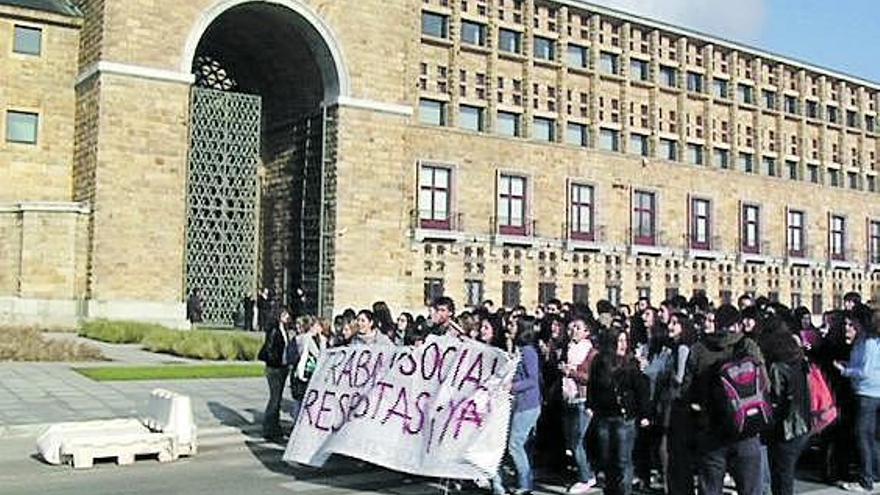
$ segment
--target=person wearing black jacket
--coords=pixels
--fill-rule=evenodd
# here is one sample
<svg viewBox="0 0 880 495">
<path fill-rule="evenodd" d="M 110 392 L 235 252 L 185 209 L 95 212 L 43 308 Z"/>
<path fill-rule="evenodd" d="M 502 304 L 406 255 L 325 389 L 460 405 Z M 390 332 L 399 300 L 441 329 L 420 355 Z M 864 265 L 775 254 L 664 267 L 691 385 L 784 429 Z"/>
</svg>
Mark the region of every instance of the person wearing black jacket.
<svg viewBox="0 0 880 495">
<path fill-rule="evenodd" d="M 276 440 L 282 438 L 283 434 L 280 424 L 280 408 L 283 391 L 289 375 L 291 366 L 295 364 L 298 359 L 292 352 L 291 346 L 296 347 L 295 338 L 290 333 L 292 318 L 288 309 L 282 308 L 277 319 L 277 324 L 269 326 L 265 336 L 264 344 L 259 353 L 259 359 L 265 362 L 265 374 L 268 382 L 269 396 L 263 419 L 263 434 L 265 438 Z"/>
<path fill-rule="evenodd" d="M 602 462 L 606 477 L 604 493 L 611 495 L 629 495 L 632 491 L 632 482 L 634 469 L 632 455 L 636 434 L 636 424 L 643 428 L 649 426 L 650 402 L 650 391 L 648 379 L 641 371 L 630 349 L 629 336 L 625 332 L 615 329 L 609 329 L 605 333 L 599 354 L 591 367 L 591 385 L 588 389 L 588 404 L 595 416 Z"/>
<path fill-rule="evenodd" d="M 794 493 L 794 479 L 796 462 L 809 441 L 811 426 L 811 400 L 808 376 L 808 368 L 803 350 L 786 324 L 777 318 L 768 327 L 770 331 L 763 334 L 759 339 L 759 344 L 766 361 L 770 382 L 770 390 L 769 397 L 773 410 L 775 421 L 772 429 L 763 435 L 768 448 L 768 456 L 771 480 L 772 495 L 790 495 Z"/>
</svg>

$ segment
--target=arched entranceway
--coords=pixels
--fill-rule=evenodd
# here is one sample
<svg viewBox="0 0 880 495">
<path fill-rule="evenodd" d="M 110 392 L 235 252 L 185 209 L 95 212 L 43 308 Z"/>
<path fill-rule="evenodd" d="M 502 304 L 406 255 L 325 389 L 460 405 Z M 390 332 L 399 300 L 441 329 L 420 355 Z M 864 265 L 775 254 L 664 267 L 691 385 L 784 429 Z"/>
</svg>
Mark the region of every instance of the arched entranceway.
<svg viewBox="0 0 880 495">
<path fill-rule="evenodd" d="M 335 108 L 332 103 L 349 88 L 337 46 L 328 30 L 311 10 L 294 0 L 257 1 L 224 0 L 205 13 L 187 44 L 185 55 L 195 79 L 192 95 L 187 207 L 186 290 L 202 289 L 205 324 L 232 326 L 243 296 L 253 295 L 258 287 L 268 287 L 276 293 L 279 301 L 315 314 L 332 307 L 332 269 L 327 261 L 332 247 L 334 191 L 332 178 L 335 161 Z M 300 288 L 305 297 L 296 296 Z"/>
</svg>

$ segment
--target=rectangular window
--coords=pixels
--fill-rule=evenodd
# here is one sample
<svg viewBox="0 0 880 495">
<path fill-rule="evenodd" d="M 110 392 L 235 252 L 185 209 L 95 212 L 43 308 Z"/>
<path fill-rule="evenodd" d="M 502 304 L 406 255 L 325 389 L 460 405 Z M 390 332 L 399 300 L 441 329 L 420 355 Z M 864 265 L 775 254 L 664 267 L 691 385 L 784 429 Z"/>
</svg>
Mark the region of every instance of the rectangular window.
<svg viewBox="0 0 880 495">
<path fill-rule="evenodd" d="M 640 134 L 632 133 L 630 136 L 629 143 L 630 153 L 638 155 L 647 157 L 649 153 L 648 137 L 644 135 Z"/>
<path fill-rule="evenodd" d="M 16 25 L 14 28 L 14 32 L 13 53 L 39 56 L 41 54 L 42 34 L 42 30 L 38 28 Z"/>
<path fill-rule="evenodd" d="M 667 287 L 665 290 L 665 298 L 666 300 L 670 300 L 677 297 L 679 294 L 679 288 L 677 287 Z"/>
<path fill-rule="evenodd" d="M 865 127 L 867 132 L 874 133 L 876 129 L 876 120 L 874 116 L 866 115 L 865 118 Z"/>
<path fill-rule="evenodd" d="M 807 165 L 810 183 L 819 184 L 821 181 L 819 169 L 818 165 L 812 164 Z"/>
<path fill-rule="evenodd" d="M 439 38 L 448 38 L 448 16 L 443 15 L 430 12 L 422 11 L 422 34 L 428 36 Z"/>
<path fill-rule="evenodd" d="M 713 81 L 713 95 L 715 98 L 724 99 L 728 98 L 728 81 L 724 79 L 715 78 Z"/>
<path fill-rule="evenodd" d="M 739 84 L 737 88 L 738 99 L 739 103 L 751 105 L 754 104 L 754 89 L 751 85 Z"/>
<path fill-rule="evenodd" d="M 550 301 L 556 298 L 556 284 L 554 283 L 542 282 L 538 284 L 538 288 L 539 304 L 546 304 Z"/>
<path fill-rule="evenodd" d="M 799 113 L 798 110 L 798 102 L 796 97 L 791 95 L 786 95 L 784 98 L 785 112 L 789 114 L 795 115 Z"/>
<path fill-rule="evenodd" d="M 419 171 L 419 215 L 421 228 L 440 229 L 451 229 L 450 217 L 451 193 L 451 169 L 444 167 L 422 164 Z"/>
<path fill-rule="evenodd" d="M 521 305 L 521 283 L 518 281 L 502 281 L 502 305 L 506 308 L 510 309 Z"/>
<path fill-rule="evenodd" d="M 762 97 L 764 105 L 764 108 L 771 110 L 776 110 L 776 93 L 773 91 L 764 89 L 766 90 L 762 90 Z"/>
<path fill-rule="evenodd" d="M 659 72 L 660 80 L 660 84 L 667 87 L 673 88 L 677 87 L 677 71 L 675 68 L 666 66 L 661 66 Z"/>
<path fill-rule="evenodd" d="M 583 69 L 588 69 L 590 60 L 589 55 L 589 49 L 585 47 L 570 44 L 567 48 L 567 62 L 569 67 Z"/>
<path fill-rule="evenodd" d="M 556 55 L 556 48 L 555 41 L 551 39 L 537 36 L 535 36 L 533 40 L 533 54 L 536 59 L 550 61 L 555 61 Z"/>
<path fill-rule="evenodd" d="M 870 263 L 876 264 L 880 264 L 880 221 L 869 221 L 869 245 L 868 247 Z"/>
<path fill-rule="evenodd" d="M 572 289 L 572 300 L 574 304 L 578 304 L 589 305 L 589 286 L 586 284 L 573 284 Z"/>
<path fill-rule="evenodd" d="M 806 106 L 807 112 L 806 110 L 807 117 L 815 119 L 819 119 L 819 110 L 818 103 L 814 101 L 807 101 Z"/>
<path fill-rule="evenodd" d="M 621 302 L 621 287 L 617 285 L 606 285 L 607 300 L 615 307 L 619 306 Z"/>
<path fill-rule="evenodd" d="M 443 279 L 435 278 L 424 278 L 424 302 L 426 306 L 430 306 L 436 300 L 444 295 L 444 283 Z"/>
<path fill-rule="evenodd" d="M 459 109 L 459 126 L 463 129 L 480 132 L 485 131 L 485 110 L 480 107 L 465 105 L 461 105 Z"/>
<path fill-rule="evenodd" d="M 693 72 L 687 72 L 687 87 L 688 91 L 699 93 L 703 93 L 703 75 L 699 73 Z"/>
<path fill-rule="evenodd" d="M 504 136 L 517 137 L 521 136 L 521 119 L 520 114 L 508 112 L 499 111 L 497 115 L 496 129 L 497 133 Z"/>
<path fill-rule="evenodd" d="M 847 175 L 848 186 L 850 189 L 859 190 L 859 185 L 858 174 L 854 172 L 848 172 Z"/>
<path fill-rule="evenodd" d="M 602 73 L 615 75 L 619 73 L 619 56 L 615 54 L 606 52 L 600 52 L 600 70 Z"/>
<path fill-rule="evenodd" d="M 855 128 L 859 127 L 858 116 L 856 112 L 851 110 L 847 110 L 846 115 L 846 124 L 848 127 Z"/>
<path fill-rule="evenodd" d="M 833 187 L 841 187 L 840 175 L 840 171 L 837 169 L 828 169 L 829 180 L 829 184 Z"/>
<path fill-rule="evenodd" d="M 805 254 L 805 212 L 796 210 L 789 210 L 787 214 L 787 248 L 789 256 L 796 257 L 803 257 Z"/>
<path fill-rule="evenodd" d="M 830 255 L 833 260 L 846 260 L 846 255 L 845 243 L 846 235 L 846 221 L 845 217 L 837 215 L 832 215 L 830 218 L 830 224 L 829 228 L 830 234 Z"/>
<path fill-rule="evenodd" d="M 658 157 L 665 160 L 674 161 L 678 161 L 678 142 L 674 140 L 662 138 L 659 141 L 659 146 Z"/>
<path fill-rule="evenodd" d="M 786 166 L 788 173 L 788 178 L 791 180 L 799 180 L 798 166 L 798 162 L 789 160 L 790 161 L 786 161 Z"/>
<path fill-rule="evenodd" d="M 446 112 L 446 103 L 441 101 L 422 98 L 419 103 L 419 110 L 420 122 L 428 125 L 445 126 L 447 121 Z"/>
<path fill-rule="evenodd" d="M 740 153 L 739 156 L 740 169 L 744 172 L 749 173 L 754 173 L 754 166 L 753 155 L 750 153 Z"/>
<path fill-rule="evenodd" d="M 813 293 L 811 303 L 812 309 L 812 313 L 817 315 L 821 315 L 824 311 L 823 302 L 823 298 L 821 293 Z"/>
<path fill-rule="evenodd" d="M 497 209 L 499 232 L 506 235 L 526 235 L 527 231 L 526 226 L 526 177 L 501 174 L 499 178 L 498 208 Z"/>
<path fill-rule="evenodd" d="M 507 53 L 520 54 L 522 45 L 522 33 L 507 29 L 499 29 L 499 50 Z"/>
<path fill-rule="evenodd" d="M 759 254 L 761 252 L 760 245 L 760 208 L 756 205 L 744 204 L 742 207 L 742 251 L 745 253 Z"/>
<path fill-rule="evenodd" d="M 839 123 L 838 120 L 838 110 L 836 106 L 826 105 L 826 113 L 828 122 L 835 124 Z"/>
<path fill-rule="evenodd" d="M 642 191 L 635 191 L 633 197 L 633 216 L 632 220 L 633 230 L 633 243 L 641 245 L 656 245 L 656 197 L 654 193 Z"/>
<path fill-rule="evenodd" d="M 39 116 L 35 113 L 23 112 L 8 110 L 6 117 L 6 141 L 12 143 L 36 144 L 38 139 Z"/>
<path fill-rule="evenodd" d="M 570 234 L 572 239 L 581 240 L 594 240 L 594 189 L 592 186 L 580 184 L 571 184 L 570 195 L 571 210 L 570 213 Z"/>
<path fill-rule="evenodd" d="M 464 44 L 483 47 L 486 46 L 487 40 L 487 27 L 483 24 L 463 20 L 461 24 L 461 40 Z"/>
<path fill-rule="evenodd" d="M 695 144 L 687 144 L 687 153 L 688 163 L 696 165 L 703 165 L 704 161 L 703 156 L 703 145 Z"/>
<path fill-rule="evenodd" d="M 791 305 L 790 307 L 794 309 L 797 308 L 801 307 L 802 303 L 802 295 L 799 293 L 793 292 L 791 295 Z"/>
<path fill-rule="evenodd" d="M 719 300 L 720 298 L 722 304 L 731 304 L 732 302 L 732 291 L 728 290 L 721 290 L 719 293 Z"/>
<path fill-rule="evenodd" d="M 634 80 L 643 81 L 647 81 L 650 76 L 649 63 L 645 61 L 637 59 L 631 59 L 630 64 L 630 68 L 631 78 Z"/>
<path fill-rule="evenodd" d="M 611 129 L 606 129 L 604 128 L 600 130 L 599 148 L 608 151 L 619 151 L 619 131 Z"/>
<path fill-rule="evenodd" d="M 554 142 L 556 133 L 556 121 L 553 119 L 538 117 L 534 117 L 533 122 L 533 139 L 546 142 Z"/>
<path fill-rule="evenodd" d="M 866 187 L 869 192 L 877 192 L 876 181 L 876 177 L 874 176 L 866 176 Z"/>
<path fill-rule="evenodd" d="M 730 167 L 729 160 L 729 150 L 721 148 L 715 148 L 714 151 L 713 161 L 715 166 L 722 169 L 727 169 Z"/>
<path fill-rule="evenodd" d="M 769 176 L 774 178 L 777 174 L 776 167 L 776 159 L 772 157 L 763 157 L 764 172 Z"/>
<path fill-rule="evenodd" d="M 588 128 L 585 124 L 573 123 L 571 122 L 567 124 L 566 135 L 566 142 L 572 145 L 585 147 L 589 145 L 589 137 Z"/>
<path fill-rule="evenodd" d="M 480 307 L 484 298 L 484 285 L 482 280 L 465 280 L 466 297 L 467 305 L 473 307 Z"/>
<path fill-rule="evenodd" d="M 692 248 L 697 249 L 710 249 L 711 241 L 711 205 L 709 200 L 703 199 L 691 198 L 691 222 L 690 243 Z"/>
</svg>

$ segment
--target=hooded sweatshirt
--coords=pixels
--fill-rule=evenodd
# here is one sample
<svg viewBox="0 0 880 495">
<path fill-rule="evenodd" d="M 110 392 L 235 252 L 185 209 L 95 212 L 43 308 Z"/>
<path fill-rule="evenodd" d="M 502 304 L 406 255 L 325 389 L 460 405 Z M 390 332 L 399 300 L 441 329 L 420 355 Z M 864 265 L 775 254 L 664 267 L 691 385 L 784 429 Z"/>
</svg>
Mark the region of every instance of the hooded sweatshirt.
<svg viewBox="0 0 880 495">
<path fill-rule="evenodd" d="M 703 411 L 708 410 L 706 401 L 711 395 L 711 388 L 715 383 L 715 375 L 718 365 L 733 360 L 738 349 L 742 357 L 749 356 L 754 358 L 763 365 L 764 361 L 759 346 L 752 340 L 741 333 L 723 332 L 717 332 L 705 336 L 693 345 L 689 356 L 682 386 L 682 397 L 690 404 L 698 406 Z"/>
</svg>

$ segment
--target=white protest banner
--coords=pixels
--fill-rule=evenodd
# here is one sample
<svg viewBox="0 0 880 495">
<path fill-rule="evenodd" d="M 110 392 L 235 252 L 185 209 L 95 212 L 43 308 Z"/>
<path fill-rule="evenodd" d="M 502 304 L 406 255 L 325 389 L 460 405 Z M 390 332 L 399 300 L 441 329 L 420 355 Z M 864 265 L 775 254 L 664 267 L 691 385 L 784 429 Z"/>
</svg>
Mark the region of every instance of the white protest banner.
<svg viewBox="0 0 880 495">
<path fill-rule="evenodd" d="M 330 349 L 323 353 L 304 397 L 301 410 L 283 457 L 285 461 L 321 467 L 332 453 L 355 457 L 393 470 L 432 477 L 471 479 L 487 478 L 494 474 L 505 450 L 511 401 L 508 389 L 516 367 L 516 359 L 503 351 L 477 342 L 460 340 L 452 337 L 430 337 L 421 347 L 399 347 L 383 345 L 359 345 Z"/>
</svg>

